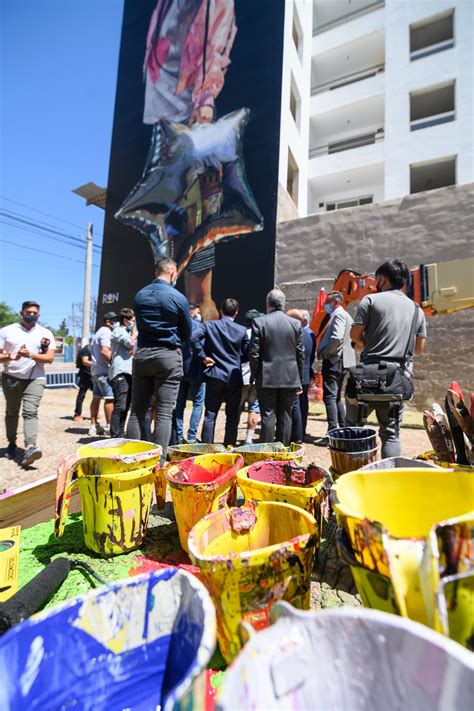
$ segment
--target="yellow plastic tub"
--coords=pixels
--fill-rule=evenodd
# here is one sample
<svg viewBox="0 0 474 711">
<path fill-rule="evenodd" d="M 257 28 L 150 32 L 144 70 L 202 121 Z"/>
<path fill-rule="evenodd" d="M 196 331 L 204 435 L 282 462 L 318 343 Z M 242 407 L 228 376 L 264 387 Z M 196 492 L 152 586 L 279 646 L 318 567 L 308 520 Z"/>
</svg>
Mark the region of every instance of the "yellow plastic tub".
<svg viewBox="0 0 474 711">
<path fill-rule="evenodd" d="M 273 502 L 261 502 L 250 507 L 223 509 L 207 516 L 196 524 L 190 534 L 188 543 L 191 560 L 201 569 L 201 578 L 209 591 L 217 610 L 217 637 L 222 654 L 228 663 L 237 655 L 241 647 L 239 629 L 241 621 L 249 623 L 257 630 L 268 626 L 270 609 L 276 600 L 286 600 L 301 609 L 310 609 L 310 577 L 314 552 L 320 541 L 314 517 L 309 512 L 288 504 Z"/>
<path fill-rule="evenodd" d="M 72 490 L 77 481 L 81 498 L 85 543 L 91 550 L 104 556 L 122 553 L 140 545 L 145 534 L 152 493 L 152 486 L 156 478 L 155 470 L 159 467 L 162 448 L 154 443 L 134 440 L 112 439 L 95 442 L 79 448 L 78 453 L 67 456 L 59 465 L 57 471 L 55 521 L 54 531 L 56 538 L 63 534 Z"/>
<path fill-rule="evenodd" d="M 329 476 L 325 470 L 314 465 L 304 468 L 293 466 L 289 463 L 268 461 L 254 464 L 239 471 L 237 475 L 237 483 L 245 498 L 246 502 L 257 501 L 274 501 L 288 503 L 308 511 L 318 520 L 320 519 L 320 508 L 327 495 L 330 484 Z M 303 480 L 298 484 L 298 476 L 303 472 Z"/>
<path fill-rule="evenodd" d="M 244 459 L 244 465 L 249 466 L 254 463 L 268 460 L 277 461 L 294 461 L 301 464 L 306 452 L 305 448 L 301 444 L 291 443 L 288 448 L 280 442 L 273 443 L 262 443 L 242 446 L 234 449 L 234 451 L 242 455 Z"/>
<path fill-rule="evenodd" d="M 336 515 L 346 534 L 346 546 L 353 557 L 352 565 L 359 591 L 366 605 L 382 609 L 380 597 L 402 615 L 442 631 L 439 605 L 436 599 L 443 577 L 449 573 L 449 566 L 440 566 L 440 549 L 434 532 L 444 525 L 453 526 L 473 517 L 474 491 L 474 479 L 470 473 L 428 469 L 411 468 L 349 473 L 340 478 L 332 490 L 332 502 Z M 463 556 L 460 566 L 462 573 L 467 567 Z M 384 590 L 384 581 L 389 581 L 390 589 Z M 470 536 L 463 527 L 465 540 Z M 362 567 L 367 573 L 355 569 Z"/>
<path fill-rule="evenodd" d="M 180 542 L 183 549 L 188 552 L 188 536 L 193 526 L 204 516 L 225 506 L 233 506 L 236 502 L 236 479 L 238 470 L 242 467 L 243 459 L 239 454 L 225 453 L 218 453 L 199 456 L 168 464 L 160 471 L 162 482 L 165 476 L 169 485 L 177 524 Z"/>
</svg>

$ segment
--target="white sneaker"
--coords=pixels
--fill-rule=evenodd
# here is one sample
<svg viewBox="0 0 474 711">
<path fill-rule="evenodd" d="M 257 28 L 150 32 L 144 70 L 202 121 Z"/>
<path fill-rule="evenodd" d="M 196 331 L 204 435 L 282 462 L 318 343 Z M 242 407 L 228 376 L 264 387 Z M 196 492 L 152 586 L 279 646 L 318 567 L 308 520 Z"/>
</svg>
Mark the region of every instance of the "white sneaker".
<svg viewBox="0 0 474 711">
<path fill-rule="evenodd" d="M 94 424 L 89 428 L 88 432 L 88 436 L 93 437 L 97 436 L 98 434 L 98 430 L 96 425 Z"/>
<path fill-rule="evenodd" d="M 103 436 L 108 437 L 110 437 L 110 425 L 105 425 L 107 426 L 100 426 L 101 430 L 100 434 Z"/>
</svg>

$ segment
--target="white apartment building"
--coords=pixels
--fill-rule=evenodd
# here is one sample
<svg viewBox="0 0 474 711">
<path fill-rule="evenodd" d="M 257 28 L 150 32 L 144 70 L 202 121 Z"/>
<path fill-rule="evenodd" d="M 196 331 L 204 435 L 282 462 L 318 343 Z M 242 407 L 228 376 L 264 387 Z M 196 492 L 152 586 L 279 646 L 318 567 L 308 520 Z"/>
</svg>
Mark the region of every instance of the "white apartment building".
<svg viewBox="0 0 474 711">
<path fill-rule="evenodd" d="M 291 196 L 299 216 L 388 200 L 435 188 L 474 181 L 473 69 L 474 65 L 474 0 L 296 0 L 286 0 L 279 181 Z"/>
</svg>

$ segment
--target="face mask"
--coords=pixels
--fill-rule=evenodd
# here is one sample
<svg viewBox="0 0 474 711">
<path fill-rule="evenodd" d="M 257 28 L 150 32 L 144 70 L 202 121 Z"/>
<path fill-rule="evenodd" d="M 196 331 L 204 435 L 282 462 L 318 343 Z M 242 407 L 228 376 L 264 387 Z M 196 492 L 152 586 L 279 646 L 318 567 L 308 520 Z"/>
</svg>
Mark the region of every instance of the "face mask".
<svg viewBox="0 0 474 711">
<path fill-rule="evenodd" d="M 170 281 L 170 283 L 172 287 L 176 287 L 177 279 L 176 277 L 174 278 Z"/>
<path fill-rule="evenodd" d="M 196 321 L 201 322 L 202 322 L 202 317 L 200 314 L 196 316 L 195 319 Z"/>
<path fill-rule="evenodd" d="M 324 304 L 324 308 L 327 313 L 330 314 L 332 313 L 333 309 L 331 304 Z"/>
<path fill-rule="evenodd" d="M 27 315 L 23 316 L 23 321 L 28 324 L 35 324 L 37 321 L 39 316 L 37 315 Z"/>
<path fill-rule="evenodd" d="M 126 326 L 126 328 L 127 332 L 132 333 L 133 331 L 134 326 L 133 323 L 131 323 Z"/>
</svg>

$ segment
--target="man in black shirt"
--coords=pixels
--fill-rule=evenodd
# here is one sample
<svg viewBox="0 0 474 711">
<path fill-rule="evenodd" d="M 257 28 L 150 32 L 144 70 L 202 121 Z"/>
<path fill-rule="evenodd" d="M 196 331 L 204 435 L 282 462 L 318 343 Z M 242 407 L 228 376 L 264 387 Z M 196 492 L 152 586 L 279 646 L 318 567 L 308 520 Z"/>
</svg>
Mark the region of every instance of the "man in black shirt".
<svg viewBox="0 0 474 711">
<path fill-rule="evenodd" d="M 145 418 L 152 397 L 154 396 L 156 412 L 155 419 L 154 441 L 162 447 L 164 462 L 171 434 L 172 416 L 175 405 L 179 386 L 183 373 L 181 348 L 184 342 L 190 338 L 192 331 L 192 322 L 189 312 L 189 304 L 184 295 L 174 288 L 177 277 L 177 267 L 175 262 L 167 257 L 157 262 L 155 269 L 156 279 L 137 293 L 133 305 L 138 331 L 137 348 L 133 364 L 132 411 L 138 421 L 141 439 L 146 439 Z"/>
<path fill-rule="evenodd" d="M 76 359 L 76 366 L 78 369 L 77 378 L 77 382 L 79 389 L 76 401 L 74 415 L 74 420 L 79 421 L 83 421 L 82 408 L 86 393 L 90 389 L 92 392 L 93 387 L 91 375 L 91 350 L 89 344 L 86 344 L 78 351 Z"/>
</svg>

